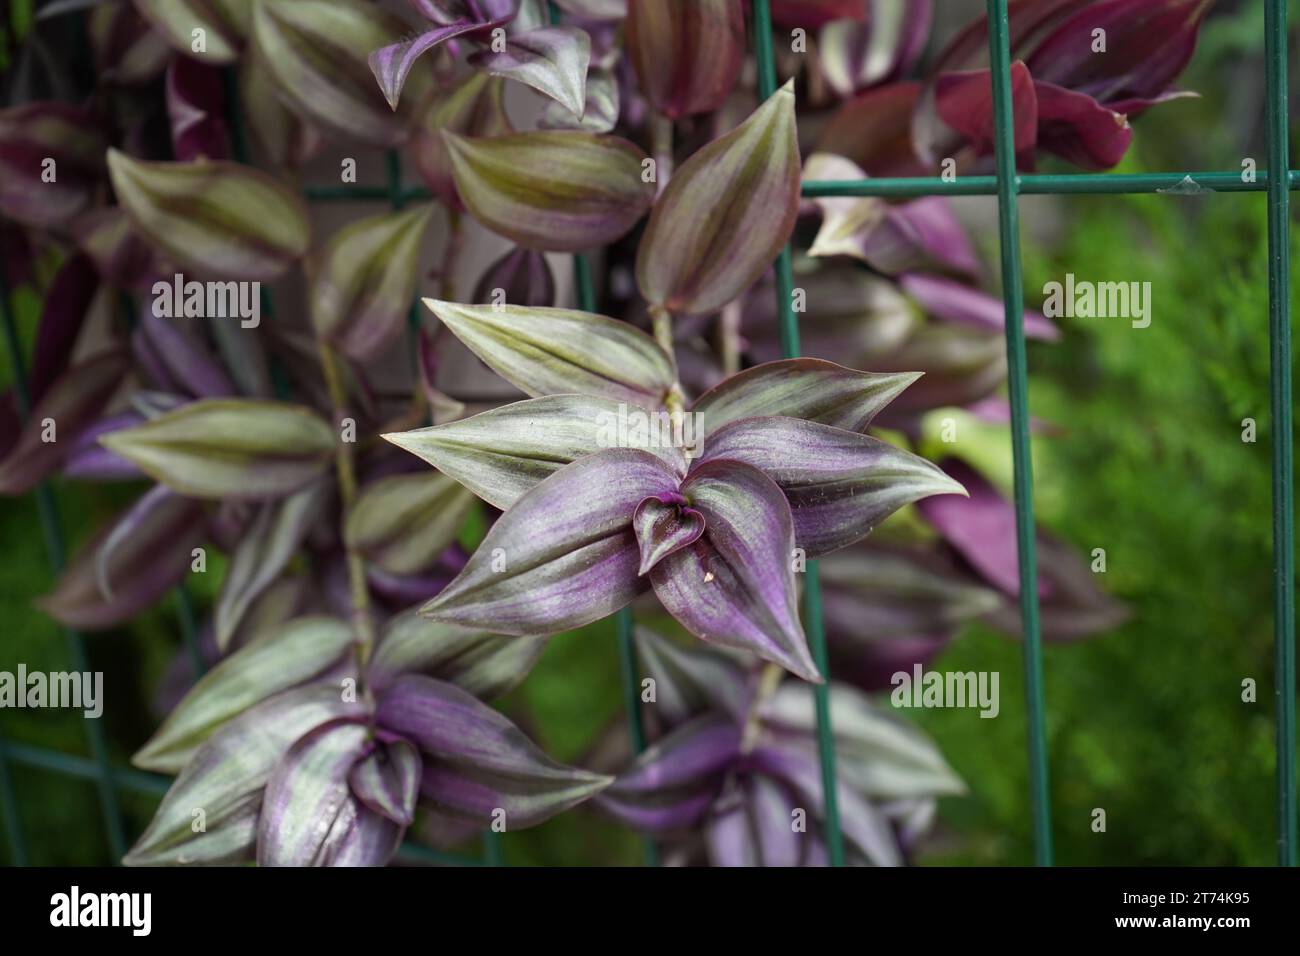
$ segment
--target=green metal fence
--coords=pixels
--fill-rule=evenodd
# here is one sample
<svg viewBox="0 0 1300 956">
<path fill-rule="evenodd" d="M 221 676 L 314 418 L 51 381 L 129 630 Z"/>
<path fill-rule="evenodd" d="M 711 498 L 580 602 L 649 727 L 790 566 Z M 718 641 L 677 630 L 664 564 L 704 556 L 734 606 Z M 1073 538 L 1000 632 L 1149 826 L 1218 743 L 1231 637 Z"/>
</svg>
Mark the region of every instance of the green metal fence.
<svg viewBox="0 0 1300 956">
<path fill-rule="evenodd" d="M 1030 801 L 1036 865 L 1054 863 L 1039 610 L 1018 204 L 1019 195 L 1118 194 L 1178 191 L 1189 184 L 1216 191 L 1267 192 L 1268 208 L 1274 575 L 1277 858 L 1279 866 L 1297 865 L 1293 472 L 1290 313 L 1290 190 L 1300 186 L 1300 173 L 1289 169 L 1286 0 L 1266 0 L 1266 27 L 1268 170 L 1248 179 L 1237 172 L 1018 175 L 1014 151 L 1007 0 L 987 0 L 995 117 L 996 175 L 943 178 L 915 177 L 803 183 L 805 197 L 858 196 L 996 195 L 998 207 L 1011 423 L 1030 776 Z M 90 759 L 0 739 L 0 805 L 15 863 L 25 865 L 28 857 L 13 787 L 12 765 L 46 769 L 95 782 L 113 857 L 121 858 L 127 843 L 117 796 L 120 789 L 161 795 L 170 782 L 165 776 L 112 766 L 103 729 L 98 721 L 85 721 Z M 836 797 L 835 753 L 827 684 L 814 688 L 830 864 L 843 865 L 844 855 Z M 399 156 L 389 154 L 387 187 L 308 187 L 306 197 L 316 201 L 387 200 L 394 208 L 430 197 L 425 189 L 404 187 Z M 631 611 L 623 610 L 615 618 L 630 738 L 636 753 L 644 749 Z M 793 307 L 794 274 L 791 248 L 785 248 L 776 262 L 776 293 L 782 348 L 787 358 L 800 355 L 799 326 Z M 777 84 L 769 0 L 752 0 L 752 26 L 761 98 L 774 94 Z M 829 674 L 817 561 L 809 561 L 804 584 L 804 622 L 814 658 L 822 674 Z M 7 292 L 0 274 L 0 320 L 22 415 L 30 411 L 22 359 Z M 499 865 L 502 851 L 495 834 L 486 834 L 482 859 L 442 853 L 407 844 L 398 856 L 409 861 L 466 865 Z M 62 571 L 65 550 L 50 486 L 42 485 L 35 492 L 53 572 Z M 179 626 L 197 671 L 202 669 L 192 611 L 183 588 L 176 593 Z M 595 286 L 587 256 L 578 255 L 573 266 L 579 308 L 596 311 Z M 228 86 L 235 158 L 246 162 L 247 150 L 234 84 Z M 66 631 L 73 669 L 85 670 L 85 645 L 81 634 Z M 645 840 L 645 862 L 658 862 L 654 842 Z M 421 320 L 413 304 L 410 323 L 413 335 Z"/>
</svg>

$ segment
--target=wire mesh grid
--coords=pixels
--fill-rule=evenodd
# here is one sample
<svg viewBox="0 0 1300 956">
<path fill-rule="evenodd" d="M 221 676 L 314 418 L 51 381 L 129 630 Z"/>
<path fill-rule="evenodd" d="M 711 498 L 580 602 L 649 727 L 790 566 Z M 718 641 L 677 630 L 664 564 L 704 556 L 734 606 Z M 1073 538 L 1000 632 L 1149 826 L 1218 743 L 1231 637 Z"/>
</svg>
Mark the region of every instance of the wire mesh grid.
<svg viewBox="0 0 1300 956">
<path fill-rule="evenodd" d="M 983 195 L 997 196 L 1008 376 L 1028 738 L 1030 802 L 1035 864 L 1049 867 L 1054 861 L 1039 609 L 1018 200 L 1019 195 L 1096 195 L 1187 191 L 1188 185 L 1222 192 L 1267 192 L 1269 260 L 1270 402 L 1273 427 L 1272 460 L 1277 864 L 1297 864 L 1293 468 L 1289 249 L 1290 190 L 1300 185 L 1300 172 L 1289 169 L 1286 0 L 1265 0 L 1268 170 L 1251 177 L 1220 171 L 1131 174 L 1018 174 L 1016 167 L 1011 87 L 1008 0 L 986 0 L 994 109 L 996 174 L 955 178 L 919 177 L 803 182 L 804 197 Z M 94 781 L 113 859 L 121 859 L 127 843 L 118 790 L 163 794 L 170 782 L 165 776 L 112 765 L 103 726 L 89 719 L 85 725 L 90 758 L 0 739 L 0 808 L 14 864 L 25 865 L 29 856 L 17 807 L 12 768 L 16 764 Z M 814 688 L 829 863 L 842 866 L 844 854 L 836 797 L 836 765 L 828 683 Z M 305 197 L 320 202 L 385 200 L 394 208 L 430 197 L 426 189 L 404 187 L 399 155 L 390 152 L 386 187 L 308 187 Z M 615 619 L 630 743 L 637 754 L 647 746 L 640 712 L 632 613 L 625 608 Z M 775 262 L 777 307 L 783 355 L 794 358 L 801 354 L 798 318 L 793 306 L 794 277 L 792 249 L 787 245 Z M 770 0 L 752 0 L 752 28 L 760 98 L 768 98 L 777 86 Z M 807 562 L 802 611 L 812 653 L 820 671 L 829 677 L 817 561 Z M 499 835 L 486 833 L 481 858 L 439 852 L 407 842 L 398 859 L 448 865 L 500 865 L 503 861 Z M 0 274 L 0 320 L 21 414 L 30 412 L 21 351 L 6 287 Z M 48 483 L 34 492 L 53 573 L 63 570 L 65 550 L 55 501 Z M 197 674 L 203 669 L 192 608 L 183 587 L 176 590 L 177 621 Z M 574 256 L 574 277 L 579 309 L 596 311 L 595 283 L 587 256 Z M 246 163 L 249 151 L 233 82 L 227 92 L 235 159 Z M 80 633 L 65 629 L 73 669 L 85 670 L 85 643 Z M 644 860 L 650 866 L 659 860 L 654 841 L 645 839 Z M 412 336 L 420 326 L 415 303 L 409 316 Z"/>
</svg>

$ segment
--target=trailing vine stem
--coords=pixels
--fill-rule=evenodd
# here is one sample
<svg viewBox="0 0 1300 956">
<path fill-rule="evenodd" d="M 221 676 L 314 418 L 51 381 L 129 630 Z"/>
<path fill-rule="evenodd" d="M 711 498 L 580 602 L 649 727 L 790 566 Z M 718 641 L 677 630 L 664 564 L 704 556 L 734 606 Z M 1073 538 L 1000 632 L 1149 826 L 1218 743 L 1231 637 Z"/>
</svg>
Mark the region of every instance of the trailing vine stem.
<svg viewBox="0 0 1300 956">
<path fill-rule="evenodd" d="M 649 312 L 651 317 L 654 337 L 672 362 L 674 379 L 664 399 L 665 406 L 671 415 L 675 434 L 680 434 L 685 410 L 685 402 L 684 393 L 678 377 L 673 330 L 673 317 L 670 311 L 660 305 L 650 306 Z"/>
<path fill-rule="evenodd" d="M 360 664 L 363 668 L 373 649 L 375 637 L 370 611 L 370 598 L 363 557 L 347 542 L 347 535 L 340 533 L 344 543 L 352 612 L 352 626 L 358 642 L 358 655 Z M 342 422 L 346 412 L 347 396 L 338 357 L 327 341 L 318 338 L 317 343 L 322 368 L 333 410 L 336 427 Z M 345 521 L 357 496 L 357 482 L 352 443 L 340 439 L 335 454 L 335 468 L 342 506 L 341 522 Z"/>
</svg>

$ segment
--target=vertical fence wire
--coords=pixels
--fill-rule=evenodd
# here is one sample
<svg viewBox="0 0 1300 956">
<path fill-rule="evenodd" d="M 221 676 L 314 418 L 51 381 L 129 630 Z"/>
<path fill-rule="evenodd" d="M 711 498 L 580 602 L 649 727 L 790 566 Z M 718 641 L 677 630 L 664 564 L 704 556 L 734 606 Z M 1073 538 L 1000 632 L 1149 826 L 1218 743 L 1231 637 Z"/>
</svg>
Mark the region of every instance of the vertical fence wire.
<svg viewBox="0 0 1300 956">
<path fill-rule="evenodd" d="M 631 748 L 634 755 L 638 755 L 646 749 L 647 743 L 641 711 L 635 640 L 635 624 L 632 610 L 628 606 L 615 614 L 615 621 L 620 667 L 620 678 Z M 597 312 L 597 306 L 594 283 L 589 260 L 585 254 L 578 254 L 574 257 L 574 280 L 578 309 L 587 312 Z M 646 866 L 656 866 L 659 862 L 657 845 L 652 837 L 643 838 L 643 860 Z"/>
<path fill-rule="evenodd" d="M 1268 191 L 1270 393 L 1272 428 L 1272 460 L 1275 674 L 1277 858 L 1280 866 L 1297 865 L 1296 827 L 1297 823 L 1296 783 L 1295 650 L 1294 640 L 1295 608 L 1292 387 L 1290 311 L 1290 237 L 1288 176 L 1282 174 L 1289 168 L 1289 121 L 1287 71 L 1287 0 L 1268 0 L 1265 11 L 1267 91 L 1267 133 L 1270 177 Z"/>
<path fill-rule="evenodd" d="M 804 625 L 813 659 L 826 682 L 814 686 L 817 739 L 821 772 L 828 861 L 832 867 L 842 866 L 845 860 L 838 805 L 836 756 L 830 708 L 829 665 L 821 602 L 820 571 L 818 561 L 808 561 L 804 575 Z M 792 252 L 788 243 L 778 256 L 776 264 L 776 312 L 778 317 L 783 354 L 788 358 L 798 357 L 801 352 L 798 322 L 793 307 L 794 280 Z M 758 69 L 759 97 L 764 101 L 776 92 L 776 74 L 770 0 L 753 0 L 753 43 Z"/>
<path fill-rule="evenodd" d="M 1048 762 L 1046 750 L 1045 704 L 1039 613 L 1032 466 L 1029 424 L 1026 344 L 1023 325 L 1023 282 L 1019 230 L 1018 193 L 1010 71 L 1009 25 L 1007 0 L 987 0 L 993 92 L 1001 258 L 1007 351 L 1021 617 L 1024 631 L 1023 657 L 1027 715 L 1032 820 L 1035 864 L 1049 867 L 1053 862 Z"/>
<path fill-rule="evenodd" d="M 126 852 L 125 831 L 117 792 L 115 788 L 106 732 L 99 719 L 84 719 L 86 736 L 96 768 L 95 783 L 110 850 L 115 864 Z M 22 353 L 12 312 L 6 278 L 0 271 L 0 322 L 11 365 L 15 401 L 20 418 L 26 422 L 32 411 Z M 42 481 L 35 491 L 44 534 L 49 564 L 56 578 L 63 572 L 65 565 L 65 547 L 55 499 L 49 483 Z M 64 627 L 71 668 L 75 672 L 87 672 L 89 668 L 84 640 L 80 632 Z"/>
</svg>

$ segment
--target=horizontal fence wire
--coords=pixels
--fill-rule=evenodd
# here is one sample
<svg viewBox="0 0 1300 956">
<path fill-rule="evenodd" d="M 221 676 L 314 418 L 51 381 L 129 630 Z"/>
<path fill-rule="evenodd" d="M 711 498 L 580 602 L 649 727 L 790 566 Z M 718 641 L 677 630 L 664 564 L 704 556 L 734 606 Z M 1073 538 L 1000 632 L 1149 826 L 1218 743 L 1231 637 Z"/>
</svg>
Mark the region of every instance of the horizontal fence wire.
<svg viewBox="0 0 1300 956">
<path fill-rule="evenodd" d="M 1197 195 L 1213 192 L 1267 192 L 1271 183 L 1266 170 L 1074 174 L 1016 174 L 1014 180 L 1021 195 L 1130 195 L 1159 193 L 1175 195 Z M 997 176 L 973 175 L 949 179 L 941 177 L 892 177 L 834 180 L 805 180 L 800 187 L 804 198 L 857 197 L 875 196 L 893 198 L 932 196 L 995 196 L 999 193 Z M 327 202 L 384 201 L 391 197 L 387 186 L 308 186 L 303 192 L 309 200 Z M 423 201 L 433 198 L 432 192 L 425 187 L 414 186 L 403 189 L 404 202 Z M 1287 177 L 1289 190 L 1300 189 L 1300 170 L 1290 170 Z"/>
<path fill-rule="evenodd" d="M 995 112 L 996 176 L 912 177 L 803 182 L 804 197 L 895 197 L 983 195 L 997 196 L 1008 356 L 1022 619 L 1026 635 L 1024 650 L 1035 863 L 1051 865 L 1052 849 L 1040 636 L 1038 632 L 1034 528 L 1018 211 L 1018 195 L 1201 194 L 1212 192 L 1267 192 L 1269 205 L 1270 398 L 1273 421 L 1274 566 L 1278 865 L 1297 865 L 1294 601 L 1294 528 L 1289 249 L 1289 192 L 1300 187 L 1300 170 L 1290 170 L 1287 85 L 1286 0 L 1266 0 L 1269 169 L 1288 169 L 1283 184 L 1255 170 L 1113 174 L 1017 174 L 1012 139 L 1007 0 L 987 0 Z M 126 846 L 117 790 L 159 795 L 170 785 L 168 777 L 110 765 L 104 731 L 92 722 L 87 729 L 92 759 L 0 738 L 0 807 L 15 864 L 29 861 L 12 775 L 13 765 L 24 765 L 93 781 L 97 789 L 111 850 L 119 860 Z M 399 210 L 406 203 L 433 198 L 427 188 L 402 186 L 399 157 L 390 152 L 386 186 L 317 186 L 304 189 L 307 199 L 324 202 L 382 200 Z M 836 797 L 833 737 L 826 686 L 816 688 L 829 857 L 834 865 L 844 860 Z M 639 712 L 632 615 L 627 609 L 615 617 L 632 749 L 639 754 L 646 742 Z M 785 248 L 776 263 L 778 305 L 784 354 L 793 357 L 800 352 L 797 320 L 792 307 L 793 276 L 791 248 Z M 776 83 L 769 0 L 753 0 L 753 14 L 761 96 L 772 96 Z M 400 861 L 470 866 L 500 863 L 500 843 L 489 831 L 485 841 L 485 861 L 405 843 L 397 855 Z M 816 562 L 809 562 L 805 585 L 805 622 L 818 668 L 828 675 Z M 13 369 L 15 389 L 26 414 L 25 374 L 8 291 L 0 274 L 0 322 Z M 64 548 L 52 491 L 45 482 L 35 491 L 53 571 L 62 569 Z M 203 671 L 191 601 L 183 589 L 176 590 L 177 616 L 196 676 Z M 580 309 L 595 311 L 594 285 L 587 256 L 574 256 L 575 284 Z M 230 124 L 235 153 L 246 161 L 248 149 L 236 95 L 230 96 L 234 121 Z M 66 631 L 74 668 L 85 668 L 85 649 L 81 634 Z M 418 303 L 412 305 L 410 323 L 413 336 L 420 326 Z M 646 840 L 646 863 L 658 861 L 654 842 Z"/>
</svg>

